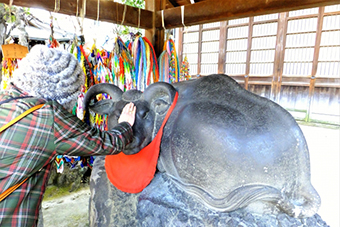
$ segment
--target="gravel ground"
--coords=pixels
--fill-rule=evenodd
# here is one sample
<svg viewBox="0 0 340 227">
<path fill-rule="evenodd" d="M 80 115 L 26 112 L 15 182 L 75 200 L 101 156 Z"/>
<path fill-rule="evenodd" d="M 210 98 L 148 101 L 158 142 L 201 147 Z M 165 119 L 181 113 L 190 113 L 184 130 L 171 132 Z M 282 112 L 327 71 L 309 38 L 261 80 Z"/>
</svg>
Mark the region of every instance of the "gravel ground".
<svg viewBox="0 0 340 227">
<path fill-rule="evenodd" d="M 318 127 L 312 126 L 300 125 L 301 128 L 306 138 L 310 153 L 311 165 L 311 176 L 313 185 L 321 196 L 322 203 L 318 213 L 325 222 L 331 227 L 340 227 L 339 212 L 340 214 L 339 205 L 339 190 L 339 178 L 340 180 L 339 171 L 340 161 L 339 157 L 340 149 L 340 129 Z M 51 201 L 43 201 L 43 211 L 44 227 L 84 227 L 89 226 L 88 221 L 88 214 L 89 196 L 90 194 L 89 187 L 78 192 L 71 193 L 67 196 Z"/>
<path fill-rule="evenodd" d="M 88 210 L 90 193 L 89 186 L 77 192 L 71 193 L 69 195 L 53 200 L 47 201 L 43 201 L 42 205 L 43 219 L 43 226 L 46 227 L 89 227 L 88 214 Z"/>
</svg>

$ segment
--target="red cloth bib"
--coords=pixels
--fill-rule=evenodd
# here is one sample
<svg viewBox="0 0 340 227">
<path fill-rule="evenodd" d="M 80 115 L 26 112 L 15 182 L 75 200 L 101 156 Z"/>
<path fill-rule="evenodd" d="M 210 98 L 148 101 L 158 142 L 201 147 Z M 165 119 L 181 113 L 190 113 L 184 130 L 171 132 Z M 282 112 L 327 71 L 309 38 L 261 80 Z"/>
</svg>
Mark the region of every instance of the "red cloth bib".
<svg viewBox="0 0 340 227">
<path fill-rule="evenodd" d="M 157 134 L 150 144 L 137 153 L 132 155 L 126 155 L 122 152 L 117 155 L 107 155 L 105 159 L 105 167 L 108 178 L 113 185 L 120 190 L 125 192 L 132 193 L 139 193 L 150 183 L 153 178 L 155 173 L 160 149 L 160 145 L 163 131 L 163 129 L 169 117 L 177 102 L 178 94 L 177 92 L 172 104 L 169 109 Z"/>
</svg>

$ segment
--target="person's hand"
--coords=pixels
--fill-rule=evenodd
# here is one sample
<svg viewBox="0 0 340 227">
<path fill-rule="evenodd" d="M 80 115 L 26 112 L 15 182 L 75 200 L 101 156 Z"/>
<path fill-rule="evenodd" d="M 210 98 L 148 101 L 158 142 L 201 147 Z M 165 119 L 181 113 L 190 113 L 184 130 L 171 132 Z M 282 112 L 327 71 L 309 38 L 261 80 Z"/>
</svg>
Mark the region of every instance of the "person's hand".
<svg viewBox="0 0 340 227">
<path fill-rule="evenodd" d="M 131 126 L 133 126 L 135 119 L 136 108 L 133 103 L 128 103 L 123 109 L 121 114 L 118 120 L 118 123 L 124 122 L 128 122 Z"/>
</svg>

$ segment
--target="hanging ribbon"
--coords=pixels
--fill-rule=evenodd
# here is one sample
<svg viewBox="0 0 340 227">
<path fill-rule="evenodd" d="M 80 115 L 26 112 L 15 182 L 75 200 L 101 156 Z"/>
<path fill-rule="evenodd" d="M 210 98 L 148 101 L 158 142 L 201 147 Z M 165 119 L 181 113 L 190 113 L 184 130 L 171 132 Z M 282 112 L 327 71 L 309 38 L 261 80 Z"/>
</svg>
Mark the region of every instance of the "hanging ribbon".
<svg viewBox="0 0 340 227">
<path fill-rule="evenodd" d="M 136 80 L 134 67 L 133 60 L 130 53 L 129 49 L 127 48 L 125 44 L 119 36 L 115 40 L 114 46 L 113 55 L 111 58 L 111 70 L 113 77 L 113 83 L 117 86 L 123 91 L 129 90 L 136 87 Z"/>
<path fill-rule="evenodd" d="M 151 84 L 159 81 L 159 74 L 158 63 L 154 49 L 150 41 L 146 37 L 142 37 L 138 34 L 137 34 L 132 44 L 131 48 L 133 59 L 134 65 L 135 65 L 136 87 L 138 90 L 143 91 Z"/>
<path fill-rule="evenodd" d="M 179 68 L 178 57 L 176 52 L 175 45 L 174 41 L 169 37 L 164 44 L 163 51 L 160 56 L 159 61 L 159 65 L 163 66 L 161 67 L 159 72 L 160 76 L 161 79 L 162 77 L 162 81 L 172 83 L 179 82 Z"/>
<path fill-rule="evenodd" d="M 6 89 L 14 71 L 14 70 L 18 68 L 18 62 L 22 59 L 10 58 L 3 58 L 2 63 L 2 75 L 1 88 L 2 90 Z"/>
</svg>

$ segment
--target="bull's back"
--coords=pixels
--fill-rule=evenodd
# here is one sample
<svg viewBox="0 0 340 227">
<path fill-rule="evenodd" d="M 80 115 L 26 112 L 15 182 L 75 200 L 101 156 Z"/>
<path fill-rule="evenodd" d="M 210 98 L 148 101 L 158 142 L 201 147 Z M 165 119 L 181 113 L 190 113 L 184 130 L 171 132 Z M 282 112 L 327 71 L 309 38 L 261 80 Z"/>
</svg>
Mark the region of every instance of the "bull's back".
<svg viewBox="0 0 340 227">
<path fill-rule="evenodd" d="M 308 149 L 303 134 L 294 119 L 289 113 L 274 102 L 251 93 L 242 88 L 232 79 L 223 75 L 215 75 L 174 85 L 179 92 L 178 102 L 166 126 L 162 140 L 160 164 L 162 169 L 185 185 L 196 185 L 198 191 L 202 189 L 207 193 L 218 199 L 224 198 L 238 187 L 254 184 L 261 184 L 270 185 L 276 188 L 283 188 L 285 184 L 293 179 L 300 182 L 309 182 L 309 164 Z"/>
</svg>

